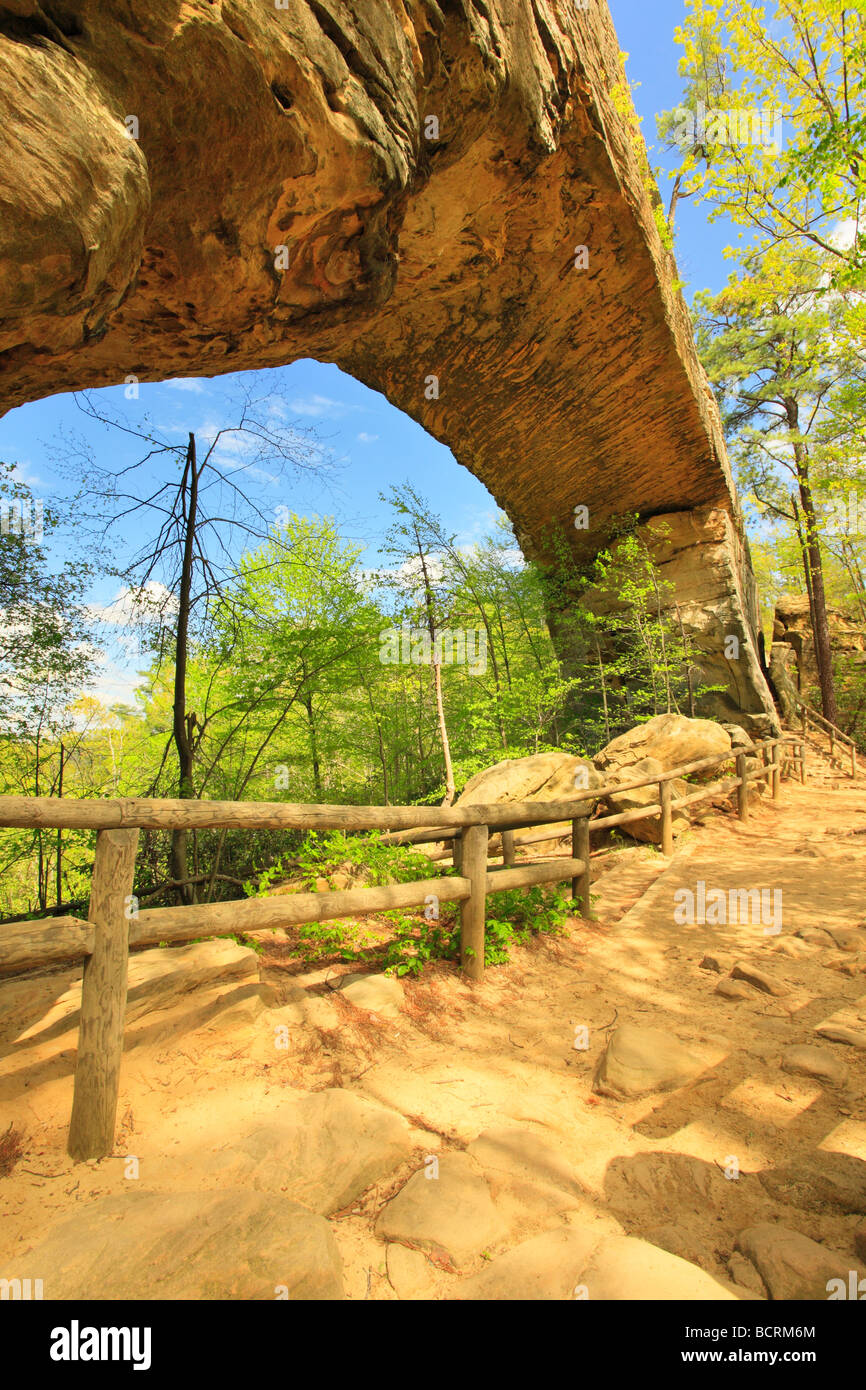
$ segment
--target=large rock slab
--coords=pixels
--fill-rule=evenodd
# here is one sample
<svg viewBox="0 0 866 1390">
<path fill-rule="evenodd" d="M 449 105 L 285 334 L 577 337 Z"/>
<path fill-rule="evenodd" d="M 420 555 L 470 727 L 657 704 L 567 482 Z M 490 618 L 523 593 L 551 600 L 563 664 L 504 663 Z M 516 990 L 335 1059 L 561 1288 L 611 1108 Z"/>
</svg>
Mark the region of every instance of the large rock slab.
<svg viewBox="0 0 866 1390">
<path fill-rule="evenodd" d="M 124 1049 L 132 1052 L 145 1038 L 148 1044 L 161 1037 L 174 1038 L 195 1030 L 218 1016 L 221 1028 L 250 1024 L 266 1007 L 271 992 L 261 984 L 258 955 L 252 950 L 224 937 L 173 947 L 156 947 L 130 953 Z M 48 1036 L 78 1026 L 82 983 L 79 969 L 65 990 L 19 1035 L 24 1039 Z"/>
<path fill-rule="evenodd" d="M 290 1300 L 331 1300 L 343 1298 L 341 1257 L 327 1221 L 281 1196 L 240 1190 L 160 1194 L 143 1192 L 131 1186 L 128 1192 L 89 1203 L 0 1274 L 3 1279 L 38 1271 L 47 1300 L 272 1300 L 287 1293 Z"/>
<path fill-rule="evenodd" d="M 787 1048 L 782 1056 L 781 1062 L 782 1070 L 794 1074 L 805 1076 L 825 1084 L 842 1085 L 848 1081 L 848 1069 L 836 1055 L 828 1049 L 806 1044 L 801 1044 Z"/>
<path fill-rule="evenodd" d="M 593 759 L 594 765 L 608 777 L 613 771 L 622 772 L 649 757 L 660 764 L 663 771 L 671 771 L 682 765 L 705 758 L 725 755 L 731 753 L 731 737 L 721 725 L 711 720 L 693 719 L 674 714 L 664 714 L 652 718 L 612 740 Z"/>
<path fill-rule="evenodd" d="M 866 1161 L 849 1154 L 820 1151 L 815 1157 L 764 1170 L 759 1173 L 761 1184 L 777 1201 L 811 1211 L 825 1207 L 834 1208 L 845 1213 L 866 1213 Z"/>
<path fill-rule="evenodd" d="M 588 1298 L 595 1301 L 712 1301 L 737 1301 L 739 1295 L 698 1267 L 639 1238 L 623 1237 L 607 1237 L 598 1245 L 581 1273 L 579 1282 L 585 1285 Z"/>
<path fill-rule="evenodd" d="M 390 1176 L 413 1152 L 408 1123 L 400 1114 L 339 1088 L 312 1093 L 284 1108 L 278 1119 L 234 1139 L 217 1154 L 216 1163 L 221 1172 L 231 1173 L 234 1181 L 261 1191 L 280 1193 L 316 1212 L 326 1216 L 347 1206 L 374 1183 Z"/>
<path fill-rule="evenodd" d="M 763 1280 L 772 1300 L 828 1300 L 828 1282 L 841 1277 L 847 1283 L 852 1262 L 850 1257 L 832 1251 L 798 1232 L 780 1225 L 761 1223 L 741 1231 L 736 1242 L 736 1249 L 751 1261 Z"/>
<path fill-rule="evenodd" d="M 398 979 L 379 973 L 358 973 L 347 974 L 341 977 L 337 986 L 343 995 L 355 1006 L 375 1013 L 385 1018 L 399 1019 L 401 1007 L 404 1001 L 403 987 Z"/>
<path fill-rule="evenodd" d="M 430 1164 L 419 1170 L 385 1207 L 376 1223 L 376 1233 L 387 1240 L 398 1241 L 411 1247 L 430 1252 L 440 1260 L 444 1259 L 457 1268 L 506 1239 L 507 1227 L 492 1201 L 490 1191 L 479 1164 L 468 1154 L 461 1152 L 446 1152 L 438 1156 L 438 1176 L 426 1176 L 433 1169 Z"/>
<path fill-rule="evenodd" d="M 659 1029 L 624 1023 L 614 1031 L 599 1062 L 593 1083 L 593 1091 L 617 1099 L 634 1099 L 654 1093 L 673 1090 L 694 1080 L 706 1067 L 705 1061 L 670 1034 Z"/>
<path fill-rule="evenodd" d="M 507 1301 L 558 1301 L 574 1299 L 581 1283 L 582 1272 L 601 1237 L 599 1233 L 578 1228 L 560 1228 L 524 1242 L 492 1262 L 488 1268 L 461 1283 L 457 1297 L 462 1300 Z"/>
<path fill-rule="evenodd" d="M 519 1224 L 521 1215 L 525 1218 L 559 1214 L 580 1206 L 588 1196 L 570 1164 L 549 1145 L 531 1131 L 511 1128 L 497 1127 L 485 1131 L 468 1146 L 467 1153 L 479 1163 L 489 1184 L 494 1199 L 505 1215 L 506 1209 Z"/>
</svg>

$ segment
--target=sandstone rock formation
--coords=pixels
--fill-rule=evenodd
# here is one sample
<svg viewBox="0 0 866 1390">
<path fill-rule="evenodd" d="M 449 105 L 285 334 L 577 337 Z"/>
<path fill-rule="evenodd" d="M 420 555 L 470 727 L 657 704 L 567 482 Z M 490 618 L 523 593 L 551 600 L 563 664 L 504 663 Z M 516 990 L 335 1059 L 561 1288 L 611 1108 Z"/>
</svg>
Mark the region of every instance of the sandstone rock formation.
<svg viewBox="0 0 866 1390">
<path fill-rule="evenodd" d="M 657 200 L 606 4 L 579 7 L 575 0 L 502 0 L 480 3 L 293 0 L 284 8 L 251 0 L 77 0 L 0 0 L 0 103 L 5 155 L 0 173 L 0 330 L 5 406 L 81 387 L 262 368 L 308 357 L 336 363 L 414 417 L 487 485 L 513 521 L 524 549 L 544 555 L 551 525 L 564 529 L 589 558 L 603 544 L 612 516 L 627 511 L 673 522 L 671 564 L 708 672 L 724 676 L 730 711 L 772 711 L 754 652 L 756 621 L 749 564 L 717 410 L 694 350 L 688 314 L 656 221 Z M 725 633 L 744 636 L 746 655 L 734 670 L 718 660 Z M 588 507 L 588 531 L 574 530 L 575 506 Z"/>
<path fill-rule="evenodd" d="M 774 684 L 784 686 L 776 692 L 783 700 L 789 695 L 790 685 L 784 681 L 785 674 L 789 677 L 801 698 L 814 705 L 818 685 L 808 597 L 804 595 L 787 595 L 777 601 L 774 618 L 773 643 L 771 654 L 771 673 Z M 853 613 L 830 607 L 827 614 L 832 654 L 852 668 L 866 666 L 866 624 Z"/>
<path fill-rule="evenodd" d="M 721 726 L 709 720 L 692 719 L 674 714 L 665 714 L 654 717 L 612 740 L 594 757 L 593 762 L 607 780 L 612 772 L 622 772 L 633 767 L 644 758 L 652 758 L 660 764 L 663 771 L 671 771 L 688 763 L 706 758 L 723 756 L 731 751 L 731 737 Z"/>
<path fill-rule="evenodd" d="M 560 752 L 549 752 L 519 759 L 506 759 L 474 775 L 466 784 L 456 804 L 488 804 L 529 801 L 571 800 L 584 788 L 590 791 L 602 784 L 603 779 L 589 760 Z M 571 835 L 571 822 L 555 822 L 543 827 L 551 838 Z M 593 811 L 594 800 L 590 797 L 578 803 L 578 813 Z M 495 848 L 500 844 L 499 836 L 491 836 L 491 842 Z"/>
</svg>

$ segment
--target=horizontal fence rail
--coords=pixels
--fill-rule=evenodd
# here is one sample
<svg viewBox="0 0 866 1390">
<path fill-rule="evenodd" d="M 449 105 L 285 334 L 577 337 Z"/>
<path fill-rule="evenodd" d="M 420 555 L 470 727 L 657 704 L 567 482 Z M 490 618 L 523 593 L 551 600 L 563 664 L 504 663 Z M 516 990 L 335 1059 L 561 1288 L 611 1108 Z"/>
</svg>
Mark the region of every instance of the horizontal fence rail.
<svg viewBox="0 0 866 1390">
<path fill-rule="evenodd" d="M 805 737 L 810 721 L 816 725 L 828 736 L 829 740 L 831 758 L 836 756 L 835 747 L 836 741 L 849 749 L 850 763 L 850 774 L 852 778 L 856 778 L 858 768 L 856 743 L 834 724 L 798 697 L 795 696 L 795 706 L 800 711 L 802 732 Z"/>
<path fill-rule="evenodd" d="M 0 797 L 0 827 L 97 830 L 88 921 L 70 917 L 0 924 L 0 974 L 84 959 L 82 1005 L 68 1150 L 75 1160 L 102 1158 L 113 1149 L 125 1012 L 129 947 L 239 934 L 419 906 L 433 899 L 460 905 L 461 966 L 470 979 L 479 980 L 484 972 L 486 898 L 489 893 L 571 880 L 571 894 L 585 918 L 591 916 L 590 836 L 596 832 L 658 816 L 662 853 L 673 853 L 673 816 L 679 809 L 735 793 L 739 818 L 748 818 L 748 785 L 768 779 L 776 799 L 783 768 L 798 768 L 801 782 L 805 780 L 805 743 L 790 737 L 766 740 L 650 776 L 589 788 L 570 799 L 439 807 L 361 807 L 248 802 L 215 802 L 129 798 L 75 801 L 61 798 Z M 451 842 L 455 874 L 408 883 L 139 910 L 132 895 L 135 858 L 141 829 L 385 830 L 393 843 Z M 558 834 L 515 841 L 515 830 L 570 822 L 571 854 L 516 865 L 516 848 L 562 836 Z M 672 784 L 677 779 L 735 762 L 736 775 L 675 797 Z M 657 798 L 645 805 L 602 816 L 594 814 L 599 802 L 656 785 Z M 503 867 L 488 867 L 491 830 L 500 834 Z"/>
</svg>

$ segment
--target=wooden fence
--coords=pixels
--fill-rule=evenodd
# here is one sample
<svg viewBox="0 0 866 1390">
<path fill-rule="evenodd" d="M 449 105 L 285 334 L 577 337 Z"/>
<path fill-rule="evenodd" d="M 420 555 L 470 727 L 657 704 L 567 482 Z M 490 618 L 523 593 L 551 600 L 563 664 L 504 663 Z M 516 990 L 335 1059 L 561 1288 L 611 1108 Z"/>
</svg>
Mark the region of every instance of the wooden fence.
<svg viewBox="0 0 866 1390">
<path fill-rule="evenodd" d="M 837 742 L 849 749 L 850 763 L 850 773 L 852 780 L 856 778 L 858 767 L 856 746 L 853 740 L 834 724 L 817 711 L 796 696 L 795 704 L 800 713 L 802 735 L 807 735 L 810 722 L 828 736 L 829 740 L 831 757 L 837 757 L 835 747 Z"/>
<path fill-rule="evenodd" d="M 461 966 L 470 979 L 480 980 L 484 969 L 486 900 L 488 893 L 570 880 L 572 897 L 590 917 L 590 835 L 658 815 L 662 853 L 672 854 L 674 811 L 735 792 L 739 818 L 748 818 L 748 785 L 768 778 L 775 800 L 782 772 L 798 767 L 801 782 L 805 780 L 805 744 L 790 738 L 769 740 L 719 756 L 702 759 L 658 776 L 589 789 L 567 801 L 443 807 L 378 807 L 138 799 L 94 800 L 0 797 L 0 827 L 97 829 L 88 921 L 70 917 L 10 923 L 0 927 L 0 974 L 84 958 L 81 1012 L 68 1151 L 75 1160 L 102 1158 L 113 1149 L 125 1017 L 129 947 L 237 934 L 418 906 L 429 898 L 461 904 Z M 414 842 L 452 841 L 456 875 L 392 885 L 143 910 L 139 911 L 132 892 L 139 830 L 180 828 L 408 830 Z M 515 866 L 514 830 L 563 821 L 572 822 L 572 854 Z M 590 818 L 600 799 L 658 784 L 658 800 L 629 811 Z M 723 766 L 734 759 L 737 774 L 675 799 L 671 784 L 677 778 Z M 487 869 L 491 829 L 502 834 L 503 867 Z M 761 759 L 761 766 L 749 768 L 748 759 Z"/>
</svg>

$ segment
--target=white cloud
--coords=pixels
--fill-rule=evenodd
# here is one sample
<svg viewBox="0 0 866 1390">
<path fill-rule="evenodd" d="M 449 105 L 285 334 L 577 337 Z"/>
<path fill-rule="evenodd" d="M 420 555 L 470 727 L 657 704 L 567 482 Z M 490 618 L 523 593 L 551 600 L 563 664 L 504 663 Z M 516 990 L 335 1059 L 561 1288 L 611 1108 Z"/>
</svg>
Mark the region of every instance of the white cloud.
<svg viewBox="0 0 866 1390">
<path fill-rule="evenodd" d="M 858 223 L 852 218 L 847 218 L 835 223 L 828 236 L 828 241 L 840 251 L 850 250 L 853 246 Z"/>
<path fill-rule="evenodd" d="M 95 679 L 88 685 L 87 694 L 108 707 L 118 703 L 135 706 L 135 691 L 146 684 L 147 676 L 129 669 L 112 660 L 104 653 L 100 653 L 97 659 L 99 672 Z"/>
<path fill-rule="evenodd" d="M 357 438 L 361 443 L 371 443 L 377 441 L 381 437 L 377 434 L 371 434 L 361 431 L 363 432 L 358 433 Z"/>
<path fill-rule="evenodd" d="M 90 605 L 87 610 L 90 616 L 100 622 L 120 627 L 132 626 L 153 619 L 162 611 L 176 611 L 177 602 L 169 589 L 158 581 L 152 580 L 138 590 L 128 586 L 123 586 L 108 605 Z"/>
<path fill-rule="evenodd" d="M 317 394 L 308 397 L 294 399 L 290 404 L 290 409 L 294 414 L 316 418 L 337 412 L 342 413 L 346 408 L 342 402 Z"/>
<path fill-rule="evenodd" d="M 176 378 L 167 380 L 161 384 L 171 389 L 189 392 L 197 394 L 205 394 L 207 389 L 200 380 L 193 378 Z"/>
<path fill-rule="evenodd" d="M 30 471 L 32 467 L 28 461 L 12 463 L 12 472 L 11 476 L 13 481 L 31 488 L 42 486 L 42 479 L 36 474 Z"/>
</svg>

